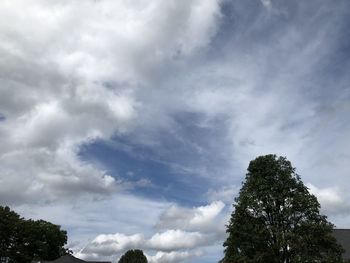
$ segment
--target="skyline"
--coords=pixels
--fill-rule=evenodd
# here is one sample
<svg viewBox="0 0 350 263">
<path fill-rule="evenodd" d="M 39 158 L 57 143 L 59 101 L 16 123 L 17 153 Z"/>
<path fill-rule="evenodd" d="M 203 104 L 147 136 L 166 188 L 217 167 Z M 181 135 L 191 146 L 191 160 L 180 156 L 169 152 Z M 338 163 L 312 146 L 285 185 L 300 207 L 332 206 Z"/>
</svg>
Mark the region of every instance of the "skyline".
<svg viewBox="0 0 350 263">
<path fill-rule="evenodd" d="M 223 256 L 222 244 L 226 238 L 225 226 L 232 211 L 232 204 L 244 180 L 249 161 L 260 155 L 273 154 L 287 157 L 310 190 L 319 200 L 322 212 L 339 228 L 350 228 L 349 160 L 350 154 L 350 59 L 350 3 L 345 0 L 330 1 L 230 0 L 189 0 L 135 0 L 116 1 L 108 0 L 59 0 L 54 3 L 46 0 L 13 0 L 0 2 L 0 144 L 0 205 L 7 205 L 26 218 L 43 219 L 60 225 L 68 232 L 69 246 L 77 257 L 87 260 L 117 260 L 127 249 L 142 248 L 151 263 L 194 262 L 218 262 Z"/>
</svg>

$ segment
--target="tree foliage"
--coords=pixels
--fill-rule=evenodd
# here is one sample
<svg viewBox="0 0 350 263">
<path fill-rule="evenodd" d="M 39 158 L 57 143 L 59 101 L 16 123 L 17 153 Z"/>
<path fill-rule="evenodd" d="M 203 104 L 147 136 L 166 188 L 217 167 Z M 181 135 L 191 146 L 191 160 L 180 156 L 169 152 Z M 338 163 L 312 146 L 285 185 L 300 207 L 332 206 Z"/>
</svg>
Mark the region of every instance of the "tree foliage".
<svg viewBox="0 0 350 263">
<path fill-rule="evenodd" d="M 307 188 L 296 173 L 290 162 L 286 158 L 273 155 L 261 156 L 250 162 L 244 183 L 234 204 L 234 209 L 227 227 L 228 239 L 224 242 L 225 254 L 222 263 L 241 262 L 247 263 L 252 262 L 286 263 L 295 262 L 342 262 L 341 257 L 343 250 L 332 235 L 333 226 L 324 215 L 320 215 L 319 211 L 320 205 L 314 195 L 310 194 Z"/>
<path fill-rule="evenodd" d="M 34 259 L 53 260 L 66 253 L 66 251 L 63 247 L 67 241 L 67 235 L 66 231 L 60 229 L 60 226 L 41 220 L 33 221 L 35 220 L 26 220 L 13 211 L 12 212 L 8 206 L 4 207 L 0 206 L 0 263 L 25 263 L 30 262 Z"/>
<path fill-rule="evenodd" d="M 138 249 L 134 249 L 136 250 L 129 250 L 122 256 L 118 262 L 119 263 L 146 263 L 148 262 L 146 257 L 143 253 L 143 251 Z"/>
</svg>

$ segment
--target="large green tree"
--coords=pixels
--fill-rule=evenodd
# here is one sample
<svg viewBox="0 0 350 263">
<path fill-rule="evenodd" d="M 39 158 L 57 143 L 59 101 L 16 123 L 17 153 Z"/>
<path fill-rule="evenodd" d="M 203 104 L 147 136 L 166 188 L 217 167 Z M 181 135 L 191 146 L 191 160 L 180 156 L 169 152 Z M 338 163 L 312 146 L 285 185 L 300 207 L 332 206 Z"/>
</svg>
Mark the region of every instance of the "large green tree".
<svg viewBox="0 0 350 263">
<path fill-rule="evenodd" d="M 224 244 L 225 249 L 223 263 L 254 262 L 286 263 L 297 262 L 342 262 L 341 257 L 343 250 L 332 235 L 333 226 L 324 215 L 319 214 L 320 205 L 314 195 L 310 194 L 307 188 L 296 173 L 290 162 L 286 158 L 273 155 L 261 156 L 250 162 L 244 183 L 238 196 L 235 200 L 233 212 L 227 228 L 228 237 Z"/>
<path fill-rule="evenodd" d="M 64 247 L 67 241 L 67 233 L 58 226 L 43 220 L 26 220 L 13 211 L 11 211 L 9 207 L 4 207 L 0 206 L 0 263 L 25 263 L 30 262 L 34 259 L 53 260 L 66 253 L 66 249 Z"/>
<path fill-rule="evenodd" d="M 143 251 L 138 249 L 134 249 L 136 250 L 129 250 L 122 256 L 118 262 L 119 263 L 146 263 L 148 262 L 146 257 L 143 253 Z"/>
</svg>

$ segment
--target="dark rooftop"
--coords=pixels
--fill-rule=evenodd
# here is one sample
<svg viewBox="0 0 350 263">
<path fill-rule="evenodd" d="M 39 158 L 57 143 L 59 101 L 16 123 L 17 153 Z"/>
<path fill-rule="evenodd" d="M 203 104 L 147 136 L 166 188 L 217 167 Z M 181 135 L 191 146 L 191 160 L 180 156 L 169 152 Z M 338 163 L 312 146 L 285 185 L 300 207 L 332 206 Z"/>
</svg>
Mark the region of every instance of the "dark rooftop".
<svg viewBox="0 0 350 263">
<path fill-rule="evenodd" d="M 337 240 L 342 246 L 345 250 L 345 254 L 344 252 L 343 257 L 345 259 L 350 259 L 350 229 L 333 229 L 333 234 Z"/>
<path fill-rule="evenodd" d="M 70 255 L 66 255 L 52 261 L 43 261 L 31 262 L 34 263 L 110 263 L 112 262 L 106 261 L 86 261 L 73 257 L 75 256 Z"/>
</svg>

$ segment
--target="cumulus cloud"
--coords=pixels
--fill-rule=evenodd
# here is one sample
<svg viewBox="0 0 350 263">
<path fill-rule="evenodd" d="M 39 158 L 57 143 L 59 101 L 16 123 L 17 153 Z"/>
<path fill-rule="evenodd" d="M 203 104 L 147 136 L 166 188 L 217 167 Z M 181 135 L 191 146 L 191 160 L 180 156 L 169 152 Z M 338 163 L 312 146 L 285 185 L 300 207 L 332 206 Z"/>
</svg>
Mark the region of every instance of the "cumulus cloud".
<svg viewBox="0 0 350 263">
<path fill-rule="evenodd" d="M 53 201 L 70 199 L 78 193 L 107 194 L 119 188 L 116 180 L 105 172 L 97 169 L 91 165 L 81 163 L 77 158 L 69 149 L 66 151 L 62 148 L 54 152 L 44 149 L 35 149 L 30 149 L 20 150 L 2 155 L 0 171 L 1 175 L 0 182 L 8 187 L 3 187 L 0 192 L 1 199 L 6 203 L 32 203 L 40 200 Z M 122 187 L 122 183 L 118 185 Z"/>
<path fill-rule="evenodd" d="M 151 257 L 158 262 L 163 262 L 163 260 L 168 260 L 184 256 L 180 251 L 183 250 L 192 249 L 210 244 L 215 240 L 214 236 L 197 232 L 187 232 L 180 230 L 168 230 L 161 233 L 157 233 L 148 239 L 145 239 L 142 234 L 127 235 L 119 233 L 113 234 L 107 234 L 99 235 L 85 246 L 81 251 L 76 254 L 78 257 L 87 258 L 102 257 L 109 257 L 118 255 L 126 250 L 138 248 L 141 249 L 158 251 L 156 255 Z M 185 253 L 186 257 L 193 255 L 193 250 L 190 254 L 187 252 Z M 172 254 L 171 252 L 174 252 L 179 250 L 180 252 Z"/>
<path fill-rule="evenodd" d="M 121 182 L 102 170 L 80 160 L 77 154 L 81 145 L 90 143 L 97 139 L 107 139 L 116 134 L 124 133 L 133 129 L 138 118 L 142 118 L 139 112 L 142 103 L 136 98 L 135 93 L 140 85 L 145 86 L 155 76 L 156 69 L 174 59 L 190 56 L 208 44 L 216 29 L 216 25 L 220 15 L 219 2 L 215 0 L 203 2 L 196 0 L 183 2 L 145 1 L 116 2 L 107 0 L 101 1 L 87 1 L 83 3 L 61 0 L 53 4 L 46 1 L 24 1 L 17 0 L 10 2 L 4 1 L 0 3 L 1 35 L 0 54 L 2 58 L 0 65 L 1 78 L 0 103 L 1 122 L 0 131 L 1 137 L 0 162 L 2 177 L 0 195 L 7 203 L 40 200 L 53 200 L 57 197 L 75 195 L 82 192 L 107 193 L 123 187 Z M 8 191 L 10 185 L 16 190 L 16 197 Z"/>
<path fill-rule="evenodd" d="M 173 263 L 186 261 L 194 257 L 199 257 L 203 255 L 204 254 L 200 251 L 191 252 L 185 251 L 180 252 L 176 251 L 172 251 L 174 252 L 158 252 L 153 256 L 151 256 L 147 255 L 148 261 L 151 263 Z"/>
<path fill-rule="evenodd" d="M 196 247 L 204 245 L 212 242 L 209 237 L 198 232 L 186 232 L 178 229 L 176 230 L 168 230 L 162 233 L 157 233 L 150 238 L 147 243 L 147 247 L 157 250 L 166 251 L 170 251 L 182 249 L 187 249 Z"/>
<path fill-rule="evenodd" d="M 316 196 L 318 200 L 321 205 L 321 210 L 328 215 L 332 216 L 340 214 L 341 215 L 346 215 L 350 214 L 350 204 L 343 196 L 343 195 L 338 187 L 332 187 L 320 188 L 310 183 L 306 185 L 308 187 L 310 192 Z"/>
<path fill-rule="evenodd" d="M 160 216 L 159 222 L 162 222 L 162 228 L 168 228 L 161 232 L 153 233 L 149 238 L 141 234 L 136 234 L 128 235 L 121 233 L 99 235 L 91 241 L 75 255 L 86 259 L 103 258 L 111 259 L 119 256 L 127 250 L 137 248 L 145 250 L 150 261 L 153 262 L 179 262 L 194 257 L 202 256 L 202 252 L 198 252 L 198 248 L 210 246 L 222 241 L 225 236 L 224 232 L 225 228 L 222 220 L 224 215 L 220 214 L 224 206 L 222 202 L 218 201 L 205 206 L 196 207 L 189 209 L 178 207 L 174 210 L 174 206 L 167 209 Z M 172 224 L 172 220 L 175 220 L 175 224 Z M 216 228 L 210 228 L 215 224 Z M 156 254 L 149 253 L 155 251 Z"/>
<path fill-rule="evenodd" d="M 175 205 L 172 206 L 168 209 L 160 216 L 159 220 L 156 225 L 156 228 L 164 229 L 165 228 L 179 228 L 189 230 L 199 230 L 203 231 L 207 230 L 211 230 L 218 227 L 217 220 L 220 220 L 221 212 L 225 206 L 222 201 L 215 201 L 210 204 L 206 206 L 195 207 L 191 209 L 192 208 L 186 208 Z"/>
<path fill-rule="evenodd" d="M 142 235 L 138 234 L 128 236 L 120 233 L 104 235 L 99 235 L 86 246 L 82 252 L 82 253 L 87 254 L 97 254 L 103 256 L 109 256 L 117 253 L 121 251 L 130 249 L 136 247 L 140 247 L 144 241 L 144 237 Z"/>
<path fill-rule="evenodd" d="M 228 185 L 221 187 L 218 189 L 209 189 L 207 195 L 208 193 L 209 200 L 221 200 L 227 204 L 230 204 L 230 206 L 233 202 L 235 197 L 237 197 L 241 186 L 233 185 L 226 186 Z"/>
</svg>

